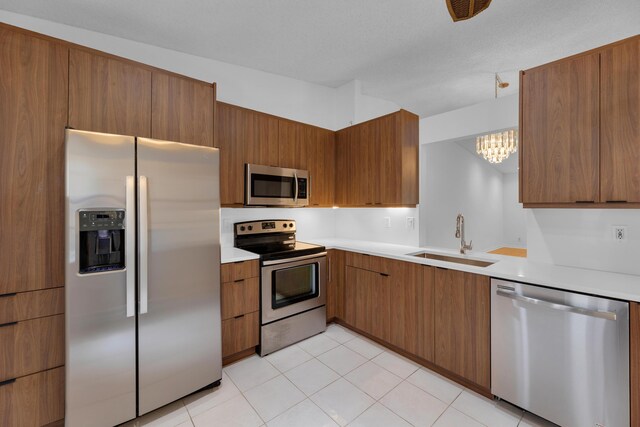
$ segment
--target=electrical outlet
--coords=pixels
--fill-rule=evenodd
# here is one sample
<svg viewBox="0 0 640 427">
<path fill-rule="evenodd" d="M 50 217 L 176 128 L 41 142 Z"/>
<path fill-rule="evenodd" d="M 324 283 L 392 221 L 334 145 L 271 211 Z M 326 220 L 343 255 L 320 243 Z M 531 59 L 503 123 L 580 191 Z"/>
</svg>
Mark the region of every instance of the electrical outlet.
<svg viewBox="0 0 640 427">
<path fill-rule="evenodd" d="M 407 217 L 406 220 L 406 227 L 409 229 L 414 229 L 415 227 L 415 217 Z"/>
<path fill-rule="evenodd" d="M 617 242 L 622 242 L 627 240 L 627 227 L 625 226 L 617 226 L 617 225 L 612 227 L 614 240 Z"/>
<path fill-rule="evenodd" d="M 391 228 L 391 218 L 389 217 L 384 217 L 383 220 L 384 220 L 384 224 L 385 228 Z"/>
</svg>

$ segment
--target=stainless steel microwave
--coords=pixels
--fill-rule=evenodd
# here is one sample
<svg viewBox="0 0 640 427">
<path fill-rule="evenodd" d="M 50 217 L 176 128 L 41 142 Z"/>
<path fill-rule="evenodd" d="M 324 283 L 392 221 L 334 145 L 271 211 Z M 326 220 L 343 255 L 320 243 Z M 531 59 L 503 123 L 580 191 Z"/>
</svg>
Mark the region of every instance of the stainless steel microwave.
<svg viewBox="0 0 640 427">
<path fill-rule="evenodd" d="M 310 188 L 309 175 L 309 171 L 250 164 L 245 164 L 245 197 L 244 204 L 247 206 L 285 206 L 296 207 L 307 206 L 309 203 L 309 194 Z"/>
</svg>

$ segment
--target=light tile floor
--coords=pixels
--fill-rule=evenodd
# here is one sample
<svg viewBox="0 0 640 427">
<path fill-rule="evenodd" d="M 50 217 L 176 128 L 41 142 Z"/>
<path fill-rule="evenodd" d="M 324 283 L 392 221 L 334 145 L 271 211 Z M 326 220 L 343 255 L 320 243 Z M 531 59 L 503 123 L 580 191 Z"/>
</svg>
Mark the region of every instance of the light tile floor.
<svg viewBox="0 0 640 427">
<path fill-rule="evenodd" d="M 416 426 L 453 427 L 548 427 L 554 425 L 506 403 L 489 400 L 385 348 L 338 325 L 331 324 L 326 332 L 263 358 L 256 355 L 225 367 L 221 387 L 195 394 L 128 423 L 126 427 L 227 427 L 317 427 L 342 426 L 375 427 Z"/>
</svg>

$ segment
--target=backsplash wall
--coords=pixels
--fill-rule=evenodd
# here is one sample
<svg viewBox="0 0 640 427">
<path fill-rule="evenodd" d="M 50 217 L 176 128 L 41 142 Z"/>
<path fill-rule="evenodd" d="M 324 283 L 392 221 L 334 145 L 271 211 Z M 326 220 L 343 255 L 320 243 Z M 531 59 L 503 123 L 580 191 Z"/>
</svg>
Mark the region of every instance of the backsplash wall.
<svg viewBox="0 0 640 427">
<path fill-rule="evenodd" d="M 335 232 L 337 238 L 344 238 L 415 246 L 419 246 L 419 208 L 341 208 L 335 210 Z M 414 228 L 407 227 L 407 217 L 414 218 Z M 386 227 L 385 218 L 389 218 L 390 228 Z"/>
<path fill-rule="evenodd" d="M 418 208 L 352 208 L 348 209 L 314 208 L 221 208 L 221 244 L 225 246 L 233 246 L 233 224 L 236 222 L 265 219 L 293 219 L 297 221 L 298 230 L 297 237 L 300 241 L 322 238 L 342 238 L 417 246 L 419 238 L 418 227 Z M 412 217 L 416 220 L 413 229 L 406 227 L 406 217 Z M 385 217 L 389 218 L 390 228 L 386 228 Z"/>
<path fill-rule="evenodd" d="M 528 259 L 534 261 L 575 267 L 640 275 L 640 211 L 631 209 L 526 209 Z M 613 225 L 627 227 L 627 240 L 620 242 L 614 241 Z"/>
</svg>

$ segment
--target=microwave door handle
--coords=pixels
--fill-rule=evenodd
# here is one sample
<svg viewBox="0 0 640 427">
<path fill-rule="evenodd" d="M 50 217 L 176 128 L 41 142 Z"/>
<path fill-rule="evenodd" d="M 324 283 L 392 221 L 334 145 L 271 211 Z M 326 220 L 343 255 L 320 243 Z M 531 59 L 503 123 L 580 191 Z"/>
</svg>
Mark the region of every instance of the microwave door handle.
<svg viewBox="0 0 640 427">
<path fill-rule="evenodd" d="M 298 199 L 298 195 L 299 187 L 297 174 L 298 173 L 294 172 L 294 193 L 295 191 L 294 198 L 294 203 L 297 203 Z"/>
</svg>

